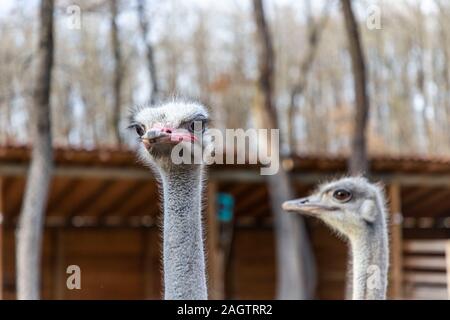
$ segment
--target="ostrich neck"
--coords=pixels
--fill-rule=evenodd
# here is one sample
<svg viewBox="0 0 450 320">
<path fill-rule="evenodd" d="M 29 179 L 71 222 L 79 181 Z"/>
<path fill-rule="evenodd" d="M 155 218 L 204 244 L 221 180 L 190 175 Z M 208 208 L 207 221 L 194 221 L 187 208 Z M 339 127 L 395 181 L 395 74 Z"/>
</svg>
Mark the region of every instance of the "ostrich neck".
<svg viewBox="0 0 450 320">
<path fill-rule="evenodd" d="M 163 250 L 164 277 L 165 291 L 165 299 L 207 299 L 207 294 L 205 272 L 205 264 L 201 215 L 202 170 L 201 166 L 180 167 L 162 172 L 164 203 Z"/>
<path fill-rule="evenodd" d="M 386 228 L 382 226 L 375 226 L 374 228 L 354 236 L 350 238 L 350 243 L 352 251 L 353 277 L 353 300 L 382 300 L 386 299 L 387 276 L 388 260 L 388 249 Z"/>
</svg>

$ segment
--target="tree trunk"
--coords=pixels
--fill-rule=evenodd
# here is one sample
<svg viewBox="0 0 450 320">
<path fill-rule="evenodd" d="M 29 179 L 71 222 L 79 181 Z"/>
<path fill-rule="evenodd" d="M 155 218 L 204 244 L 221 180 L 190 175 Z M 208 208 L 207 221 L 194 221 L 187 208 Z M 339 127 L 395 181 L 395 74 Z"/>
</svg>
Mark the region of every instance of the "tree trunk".
<svg viewBox="0 0 450 320">
<path fill-rule="evenodd" d="M 114 68 L 113 81 L 113 106 L 112 127 L 114 131 L 115 142 L 120 145 L 122 143 L 122 139 L 120 127 L 121 111 L 121 99 L 122 77 L 122 66 L 120 46 L 119 35 L 117 24 L 117 17 L 118 11 L 117 0 L 109 0 L 110 7 L 111 21 L 111 42 L 113 53 Z"/>
<path fill-rule="evenodd" d="M 16 267 L 17 299 L 40 299 L 41 260 L 42 240 L 44 216 L 53 164 L 50 112 L 51 77 L 53 62 L 53 10 L 54 4 L 53 0 L 42 0 L 40 8 L 39 48 L 37 54 L 37 76 L 35 81 L 33 129 L 29 136 L 33 146 L 31 164 L 28 176 L 23 204 L 16 236 L 16 255 L 17 263 Z"/>
<path fill-rule="evenodd" d="M 315 275 L 314 260 L 303 218 L 299 215 L 289 215 L 281 209 L 282 202 L 295 197 L 289 176 L 281 166 L 278 173 L 268 177 L 267 181 L 271 200 L 275 223 L 275 229 L 277 264 L 277 299 L 312 299 L 315 289 Z M 258 88 L 262 97 L 262 103 L 258 104 L 255 112 L 259 112 L 261 116 L 258 124 L 259 128 L 276 129 L 278 125 L 276 110 L 273 103 L 274 54 L 270 34 L 264 14 L 264 8 L 261 0 L 253 0 L 254 17 L 257 27 L 257 34 L 259 58 L 259 75 Z"/>
<path fill-rule="evenodd" d="M 352 69 L 354 80 L 354 85 L 356 110 L 351 149 L 351 154 L 349 160 L 349 172 L 354 175 L 359 174 L 368 174 L 367 139 L 367 124 L 369 109 L 369 101 L 367 93 L 367 79 L 364 56 L 359 32 L 357 22 L 351 4 L 351 0 L 341 0 L 348 40 L 348 44 L 352 62 Z"/>
<path fill-rule="evenodd" d="M 150 81 L 151 85 L 150 101 L 153 105 L 157 99 L 159 95 L 159 87 L 157 79 L 157 73 L 155 64 L 154 59 L 154 49 L 148 37 L 149 31 L 149 23 L 148 19 L 146 15 L 146 0 L 138 0 L 138 4 L 137 8 L 139 17 L 139 23 L 142 35 L 143 41 L 146 47 L 146 55 L 148 67 Z"/>
<path fill-rule="evenodd" d="M 295 125 L 296 115 L 299 106 L 297 102 L 304 92 L 307 86 L 307 81 L 308 75 L 312 68 L 316 55 L 320 41 L 321 35 L 327 21 L 329 13 L 330 1 L 327 1 L 324 6 L 323 14 L 317 22 L 313 20 L 309 0 L 304 3 L 306 4 L 308 11 L 308 17 L 307 21 L 308 33 L 308 44 L 307 51 L 304 53 L 303 58 L 300 64 L 298 81 L 294 84 L 290 91 L 290 104 L 288 110 L 288 120 L 287 124 L 288 142 L 291 153 L 296 153 L 297 150 Z"/>
<path fill-rule="evenodd" d="M 351 4 L 351 0 L 341 0 L 347 35 L 349 51 L 351 56 L 353 77 L 354 77 L 354 89 L 356 109 L 351 148 L 351 153 L 349 159 L 348 168 L 350 175 L 358 175 L 362 174 L 367 175 L 369 169 L 367 151 L 367 125 L 369 109 L 369 101 L 367 93 L 367 79 L 364 56 L 359 32 L 357 22 Z M 352 294 L 352 275 L 350 269 L 347 274 L 346 291 L 346 296 L 349 300 Z M 353 258 L 349 257 L 350 261 Z"/>
</svg>

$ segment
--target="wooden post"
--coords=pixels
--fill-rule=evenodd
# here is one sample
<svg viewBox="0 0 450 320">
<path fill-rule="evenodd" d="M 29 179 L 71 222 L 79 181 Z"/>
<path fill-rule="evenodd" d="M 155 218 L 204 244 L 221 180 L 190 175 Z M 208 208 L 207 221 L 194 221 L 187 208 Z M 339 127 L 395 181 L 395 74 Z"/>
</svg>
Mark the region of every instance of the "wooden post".
<svg viewBox="0 0 450 320">
<path fill-rule="evenodd" d="M 3 183 L 4 181 L 2 177 L 0 177 L 0 300 L 3 300 L 4 277 L 3 264 L 4 263 L 3 256 L 4 252 L 3 251 L 3 232 L 4 212 L 4 207 L 3 196 L 4 192 L 3 187 Z"/>
<path fill-rule="evenodd" d="M 219 231 L 216 214 L 216 204 L 217 184 L 214 182 L 209 182 L 208 186 L 207 221 L 207 248 L 208 260 L 207 258 L 209 274 L 209 299 L 224 299 L 224 290 L 223 259 L 223 255 L 219 247 Z"/>
<path fill-rule="evenodd" d="M 144 228 L 142 232 L 142 263 L 144 282 L 143 293 L 144 291 L 144 299 L 154 299 L 155 289 L 154 279 L 157 277 L 157 269 L 156 269 L 152 259 L 152 246 L 156 242 L 152 238 L 152 228 Z"/>
<path fill-rule="evenodd" d="M 401 188 L 398 183 L 394 183 L 389 186 L 390 210 L 390 236 L 391 244 L 390 249 L 391 253 L 390 276 L 390 281 L 389 296 L 393 299 L 401 299 L 403 296 L 403 252 L 402 224 L 401 201 Z"/>
<path fill-rule="evenodd" d="M 446 253 L 445 251 L 446 259 L 446 264 L 447 282 L 447 286 L 448 298 L 450 301 L 450 240 L 449 240 L 447 241 L 446 242 Z"/>
<path fill-rule="evenodd" d="M 66 284 L 66 266 L 64 265 L 65 261 L 64 237 L 63 235 L 64 229 L 59 228 L 55 228 L 55 230 L 52 230 L 51 237 L 52 235 L 52 255 L 53 280 L 53 300 L 61 300 L 65 298 Z"/>
</svg>

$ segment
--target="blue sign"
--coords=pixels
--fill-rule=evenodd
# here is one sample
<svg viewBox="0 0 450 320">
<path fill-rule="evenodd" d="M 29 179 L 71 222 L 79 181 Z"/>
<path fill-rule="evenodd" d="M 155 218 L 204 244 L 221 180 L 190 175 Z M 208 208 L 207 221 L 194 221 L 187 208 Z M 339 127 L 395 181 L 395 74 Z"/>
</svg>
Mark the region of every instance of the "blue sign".
<svg viewBox="0 0 450 320">
<path fill-rule="evenodd" d="M 218 221 L 225 222 L 229 222 L 232 220 L 233 216 L 234 202 L 234 198 L 231 194 L 225 193 L 218 193 L 217 195 Z"/>
</svg>

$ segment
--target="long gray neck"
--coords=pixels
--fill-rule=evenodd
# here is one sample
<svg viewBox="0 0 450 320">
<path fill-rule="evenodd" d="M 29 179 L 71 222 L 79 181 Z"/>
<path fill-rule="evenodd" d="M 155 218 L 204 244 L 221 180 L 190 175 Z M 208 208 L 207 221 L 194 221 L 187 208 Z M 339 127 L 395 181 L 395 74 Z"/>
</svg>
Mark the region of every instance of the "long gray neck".
<svg viewBox="0 0 450 320">
<path fill-rule="evenodd" d="M 357 235 L 350 237 L 350 243 L 352 251 L 353 267 L 353 291 L 352 300 L 382 300 L 386 299 L 388 261 L 389 255 L 387 233 L 385 226 L 376 226 Z"/>
<path fill-rule="evenodd" d="M 201 213 L 202 171 L 201 166 L 176 166 L 161 173 L 163 186 L 164 204 L 163 252 L 165 299 L 207 299 L 204 250 Z"/>
</svg>

